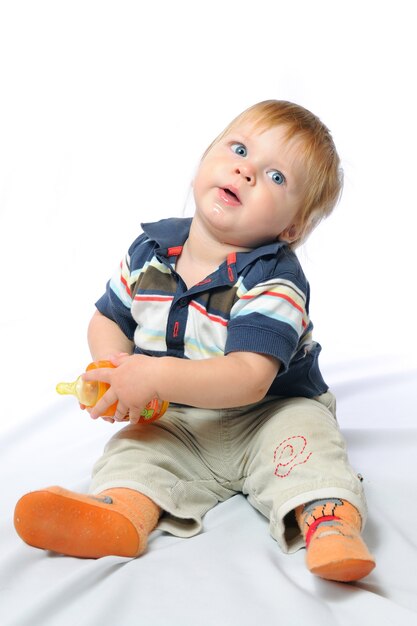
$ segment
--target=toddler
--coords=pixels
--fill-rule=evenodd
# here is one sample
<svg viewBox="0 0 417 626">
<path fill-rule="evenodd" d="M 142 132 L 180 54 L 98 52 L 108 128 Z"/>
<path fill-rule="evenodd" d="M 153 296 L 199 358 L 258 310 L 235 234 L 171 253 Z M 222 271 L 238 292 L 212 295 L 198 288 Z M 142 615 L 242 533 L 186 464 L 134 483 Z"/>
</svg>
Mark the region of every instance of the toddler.
<svg viewBox="0 0 417 626">
<path fill-rule="evenodd" d="M 116 367 L 95 369 L 83 375 L 85 381 L 100 380 L 111 386 L 90 413 L 93 419 L 103 416 L 110 405 L 118 403 L 113 422 L 129 418 L 129 424 L 112 437 L 94 468 L 90 495 L 79 494 L 56 486 L 32 492 L 20 498 L 15 511 L 15 527 L 22 539 L 30 545 L 77 557 L 94 558 L 110 555 L 137 557 L 145 550 L 149 533 L 156 527 L 183 538 L 200 532 L 204 514 L 218 503 L 240 492 L 269 520 L 271 534 L 285 553 L 306 546 L 307 568 L 322 578 L 341 581 L 357 580 L 367 575 L 376 564 L 359 534 L 367 517 L 362 483 L 349 464 L 344 441 L 335 417 L 335 400 L 321 374 L 317 361 L 321 347 L 313 339 L 309 314 L 309 286 L 294 251 L 324 216 L 331 212 L 341 193 L 342 179 L 339 159 L 329 130 L 309 111 L 291 102 L 271 100 L 255 104 L 233 120 L 204 153 L 194 179 L 195 215 L 191 218 L 172 218 L 142 225 L 143 232 L 135 239 L 99 301 L 87 333 L 93 360 L 110 359 Z M 151 424 L 138 423 L 142 408 L 155 397 L 171 402 L 165 415 Z"/>
</svg>

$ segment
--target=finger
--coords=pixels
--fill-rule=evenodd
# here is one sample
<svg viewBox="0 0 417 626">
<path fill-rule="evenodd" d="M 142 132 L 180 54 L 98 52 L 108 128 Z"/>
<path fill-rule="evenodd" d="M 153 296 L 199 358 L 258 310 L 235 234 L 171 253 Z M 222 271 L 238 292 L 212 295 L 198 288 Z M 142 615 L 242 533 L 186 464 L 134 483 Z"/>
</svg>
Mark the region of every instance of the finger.
<svg viewBox="0 0 417 626">
<path fill-rule="evenodd" d="M 141 415 L 141 410 L 137 409 L 130 408 L 128 417 L 131 424 L 136 424 L 139 422 Z"/>
<path fill-rule="evenodd" d="M 111 376 L 114 371 L 110 368 L 96 368 L 98 369 L 93 369 L 83 373 L 82 376 L 82 380 L 87 381 L 96 381 L 105 382 L 110 384 Z"/>
<path fill-rule="evenodd" d="M 86 407 L 85 409 L 89 414 L 92 419 L 98 419 L 96 418 L 100 416 L 93 416 L 92 414 L 93 408 L 91 407 Z"/>
<path fill-rule="evenodd" d="M 119 401 L 114 415 L 114 419 L 119 422 L 124 421 L 128 412 L 128 407 L 124 405 Z"/>
<path fill-rule="evenodd" d="M 118 399 L 111 386 L 106 392 L 100 399 L 95 406 L 91 408 L 90 412 L 91 418 L 95 419 L 99 417 L 103 417 L 110 406 L 118 401 Z"/>
</svg>

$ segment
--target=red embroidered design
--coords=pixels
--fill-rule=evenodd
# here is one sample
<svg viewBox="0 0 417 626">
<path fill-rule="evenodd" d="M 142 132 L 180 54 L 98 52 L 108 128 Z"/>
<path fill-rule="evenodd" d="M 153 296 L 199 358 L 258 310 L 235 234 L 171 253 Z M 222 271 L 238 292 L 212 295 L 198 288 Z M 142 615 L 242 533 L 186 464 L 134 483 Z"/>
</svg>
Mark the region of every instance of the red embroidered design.
<svg viewBox="0 0 417 626">
<path fill-rule="evenodd" d="M 173 333 L 173 337 L 178 337 L 179 331 L 179 326 L 180 326 L 178 321 L 176 321 L 174 325 Z"/>
<path fill-rule="evenodd" d="M 306 453 L 307 441 L 304 436 L 299 435 L 290 437 L 282 441 L 277 447 L 274 452 L 274 462 L 277 463 L 275 469 L 274 474 L 280 478 L 284 478 L 288 476 L 295 466 L 306 463 L 309 459 L 312 453 L 312 452 Z"/>
</svg>

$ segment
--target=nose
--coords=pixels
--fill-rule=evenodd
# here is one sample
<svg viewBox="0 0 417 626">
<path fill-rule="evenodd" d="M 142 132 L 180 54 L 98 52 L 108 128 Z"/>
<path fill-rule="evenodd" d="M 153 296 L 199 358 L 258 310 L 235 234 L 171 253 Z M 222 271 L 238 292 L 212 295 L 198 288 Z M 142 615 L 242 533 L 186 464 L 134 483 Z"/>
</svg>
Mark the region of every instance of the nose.
<svg viewBox="0 0 417 626">
<path fill-rule="evenodd" d="M 256 181 L 255 169 L 253 167 L 250 163 L 245 163 L 243 164 L 238 164 L 235 168 L 235 173 L 245 178 L 249 185 L 254 185 Z"/>
</svg>

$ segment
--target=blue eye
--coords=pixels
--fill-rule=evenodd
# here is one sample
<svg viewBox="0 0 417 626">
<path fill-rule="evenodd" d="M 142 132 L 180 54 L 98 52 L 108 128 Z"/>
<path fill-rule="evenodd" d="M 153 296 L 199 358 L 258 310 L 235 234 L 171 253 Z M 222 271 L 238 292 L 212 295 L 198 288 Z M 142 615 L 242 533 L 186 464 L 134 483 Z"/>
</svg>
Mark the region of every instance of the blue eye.
<svg viewBox="0 0 417 626">
<path fill-rule="evenodd" d="M 285 183 L 286 180 L 284 175 L 280 172 L 277 170 L 273 170 L 269 172 L 268 173 L 268 174 L 271 178 L 277 185 L 281 185 Z"/>
<path fill-rule="evenodd" d="M 239 143 L 233 143 L 231 146 L 231 150 L 240 156 L 245 157 L 247 156 L 247 150 L 245 146 L 243 144 Z"/>
</svg>

